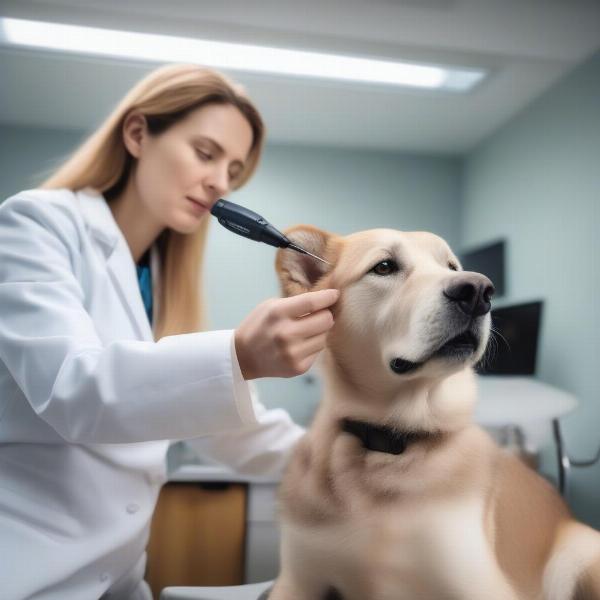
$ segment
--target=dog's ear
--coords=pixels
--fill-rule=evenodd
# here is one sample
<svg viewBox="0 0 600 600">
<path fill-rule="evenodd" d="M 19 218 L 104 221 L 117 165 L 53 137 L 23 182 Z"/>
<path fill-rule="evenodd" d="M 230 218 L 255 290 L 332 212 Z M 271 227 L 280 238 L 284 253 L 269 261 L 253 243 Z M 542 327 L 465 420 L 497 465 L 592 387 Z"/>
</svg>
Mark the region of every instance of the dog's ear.
<svg viewBox="0 0 600 600">
<path fill-rule="evenodd" d="M 320 279 L 332 269 L 335 262 L 335 235 L 308 225 L 300 225 L 284 231 L 285 235 L 295 244 L 311 253 L 328 261 L 331 265 L 326 264 L 309 256 L 290 249 L 279 249 L 276 258 L 276 268 L 283 296 L 291 296 L 312 290 Z"/>
</svg>

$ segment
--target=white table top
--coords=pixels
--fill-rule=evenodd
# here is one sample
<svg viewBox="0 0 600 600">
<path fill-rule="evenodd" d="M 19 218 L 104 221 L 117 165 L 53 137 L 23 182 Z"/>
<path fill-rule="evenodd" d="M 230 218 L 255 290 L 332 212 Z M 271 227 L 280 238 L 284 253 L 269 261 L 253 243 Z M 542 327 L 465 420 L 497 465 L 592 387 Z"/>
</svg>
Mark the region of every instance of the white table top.
<svg viewBox="0 0 600 600">
<path fill-rule="evenodd" d="M 479 388 L 478 401 L 475 412 L 475 422 L 485 426 L 499 426 L 507 424 L 525 424 L 537 421 L 543 421 L 548 422 L 572 412 L 578 405 L 577 399 L 570 393 L 542 382 L 533 377 L 521 376 L 478 376 L 478 384 Z"/>
</svg>

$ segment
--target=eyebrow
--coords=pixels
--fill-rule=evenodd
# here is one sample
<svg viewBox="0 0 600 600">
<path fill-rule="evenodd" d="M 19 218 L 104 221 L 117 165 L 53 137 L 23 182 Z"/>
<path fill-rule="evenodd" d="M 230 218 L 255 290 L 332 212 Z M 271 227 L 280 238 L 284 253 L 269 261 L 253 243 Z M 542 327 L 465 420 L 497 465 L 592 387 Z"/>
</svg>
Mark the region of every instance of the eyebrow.
<svg viewBox="0 0 600 600">
<path fill-rule="evenodd" d="M 386 256 L 393 258 L 396 256 L 403 256 L 404 252 L 404 245 L 400 242 L 395 242 L 386 246 L 382 246 L 373 251 L 373 256 L 381 256 L 382 258 Z"/>
<path fill-rule="evenodd" d="M 199 136 L 194 136 L 193 140 L 195 143 L 200 142 L 206 142 L 213 146 L 220 154 L 224 154 L 224 148 L 217 142 L 213 138 L 201 135 L 197 135 Z M 235 159 L 232 163 L 232 165 L 239 165 L 243 171 L 245 164 L 241 159 Z"/>
</svg>

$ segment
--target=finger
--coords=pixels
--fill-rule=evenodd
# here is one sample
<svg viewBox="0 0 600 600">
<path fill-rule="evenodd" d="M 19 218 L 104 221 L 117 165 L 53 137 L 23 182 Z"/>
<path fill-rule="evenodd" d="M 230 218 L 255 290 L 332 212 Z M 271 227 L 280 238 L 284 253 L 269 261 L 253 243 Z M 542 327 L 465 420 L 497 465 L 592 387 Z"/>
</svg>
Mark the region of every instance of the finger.
<svg viewBox="0 0 600 600">
<path fill-rule="evenodd" d="M 339 291 L 335 289 L 328 289 L 309 292 L 283 299 L 283 305 L 285 313 L 291 317 L 300 317 L 315 312 L 333 305 L 339 297 Z"/>
<path fill-rule="evenodd" d="M 329 309 L 323 309 L 314 313 L 296 319 L 290 326 L 290 337 L 296 339 L 306 339 L 326 332 L 330 330 L 334 323 L 333 315 Z"/>
<path fill-rule="evenodd" d="M 298 374 L 302 374 L 307 372 L 311 368 L 313 364 L 319 356 L 320 352 L 317 352 L 313 354 L 300 361 L 298 367 Z"/>
<path fill-rule="evenodd" d="M 308 339 L 299 344 L 295 349 L 295 352 L 299 360 L 303 361 L 304 359 L 317 354 L 324 349 L 326 342 L 327 334 L 319 334 Z"/>
</svg>

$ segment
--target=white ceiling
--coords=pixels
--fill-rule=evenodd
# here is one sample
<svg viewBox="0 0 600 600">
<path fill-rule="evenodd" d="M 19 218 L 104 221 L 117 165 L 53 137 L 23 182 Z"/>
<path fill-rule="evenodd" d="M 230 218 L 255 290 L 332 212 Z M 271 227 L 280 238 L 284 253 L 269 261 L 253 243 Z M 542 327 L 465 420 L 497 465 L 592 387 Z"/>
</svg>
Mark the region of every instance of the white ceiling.
<svg viewBox="0 0 600 600">
<path fill-rule="evenodd" d="M 266 118 L 270 142 L 309 144 L 443 154 L 461 154 L 467 152 L 600 47 L 600 3 L 596 0 L 245 0 L 169 0 L 0 0 L 0 15 L 113 28 L 386 58 L 491 68 L 489 80 L 469 94 L 411 91 L 405 89 L 231 73 L 244 84 Z M 0 123 L 89 130 L 97 125 L 130 86 L 155 65 L 27 50 L 0 48 Z"/>
</svg>

